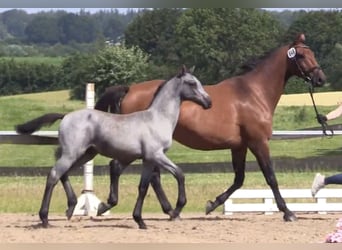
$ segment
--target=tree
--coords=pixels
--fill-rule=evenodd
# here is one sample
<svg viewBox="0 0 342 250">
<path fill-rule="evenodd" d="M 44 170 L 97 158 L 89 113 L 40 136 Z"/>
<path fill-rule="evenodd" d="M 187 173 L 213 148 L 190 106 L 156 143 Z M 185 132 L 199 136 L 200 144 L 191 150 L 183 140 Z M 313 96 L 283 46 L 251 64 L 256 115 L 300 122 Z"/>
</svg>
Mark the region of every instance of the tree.
<svg viewBox="0 0 342 250">
<path fill-rule="evenodd" d="M 307 43 L 314 52 L 317 60 L 321 67 L 326 72 L 327 80 L 331 83 L 330 87 L 337 90 L 341 90 L 341 76 L 339 76 L 341 71 L 341 59 L 340 44 L 342 40 L 342 18 L 341 11 L 331 10 L 333 11 L 312 11 L 301 15 L 289 28 L 288 33 L 287 31 L 288 36 L 293 36 L 298 33 L 301 32 L 305 33 Z"/>
<path fill-rule="evenodd" d="M 239 66 L 248 58 L 262 54 L 266 51 L 278 45 L 280 39 L 281 29 L 279 22 L 274 19 L 269 13 L 255 9 L 242 9 L 222 8 L 200 9 L 187 9 L 179 19 L 176 27 L 175 36 L 177 39 L 177 49 L 180 60 L 188 65 L 196 65 L 196 73 L 202 81 L 208 84 L 213 83 L 238 73 Z"/>
<path fill-rule="evenodd" d="M 118 84 L 122 85 L 129 84 L 135 81 L 141 81 L 146 80 L 146 74 L 148 66 L 148 55 L 136 47 L 127 48 L 123 45 L 118 46 L 106 46 L 95 54 L 78 54 L 71 56 L 64 61 L 60 74 L 63 76 L 63 85 L 67 84 L 71 89 L 71 97 L 74 99 L 79 99 L 84 100 L 85 94 L 85 83 L 90 82 L 96 83 L 96 93 L 99 95 L 103 93 L 106 87 Z"/>
<path fill-rule="evenodd" d="M 14 9 L 5 12 L 1 14 L 1 19 L 4 25 L 6 26 L 8 33 L 15 37 L 22 38 L 26 37 L 25 36 L 25 29 L 29 22 L 31 18 L 30 17 L 25 11 L 21 10 Z"/>
<path fill-rule="evenodd" d="M 60 37 L 59 38 L 61 43 L 65 44 L 69 44 L 71 42 L 83 43 L 87 43 L 94 42 L 97 37 L 98 31 L 94 21 L 89 14 L 79 15 L 69 13 L 59 17 L 58 21 L 59 33 Z"/>
<path fill-rule="evenodd" d="M 334 47 L 328 55 L 326 56 L 325 63 L 327 65 L 325 72 L 329 77 L 329 81 L 331 86 L 334 90 L 337 90 L 341 91 L 342 89 L 342 44 L 340 43 L 336 43 Z"/>
<path fill-rule="evenodd" d="M 36 17 L 28 24 L 25 31 L 27 38 L 27 40 L 32 43 L 43 43 L 54 44 L 59 42 L 59 37 L 58 30 L 57 19 L 53 17 L 44 15 L 40 15 Z"/>
<path fill-rule="evenodd" d="M 171 63 L 175 57 L 176 53 L 175 48 L 175 27 L 178 19 L 182 12 L 182 9 L 154 9 L 152 10 L 145 10 L 130 23 L 125 31 L 125 42 L 127 46 L 137 46 L 147 53 L 151 55 L 151 60 L 156 64 L 164 63 L 166 62 Z"/>
<path fill-rule="evenodd" d="M 106 87 L 119 84 L 122 85 L 126 85 L 130 84 L 135 81 L 141 81 L 146 80 L 146 72 L 148 68 L 148 58 L 147 54 L 137 47 L 132 47 L 128 48 L 123 45 L 118 46 L 107 46 L 96 55 L 92 64 L 91 68 L 91 72 L 94 72 L 92 77 L 96 83 L 97 93 L 103 93 Z"/>
</svg>

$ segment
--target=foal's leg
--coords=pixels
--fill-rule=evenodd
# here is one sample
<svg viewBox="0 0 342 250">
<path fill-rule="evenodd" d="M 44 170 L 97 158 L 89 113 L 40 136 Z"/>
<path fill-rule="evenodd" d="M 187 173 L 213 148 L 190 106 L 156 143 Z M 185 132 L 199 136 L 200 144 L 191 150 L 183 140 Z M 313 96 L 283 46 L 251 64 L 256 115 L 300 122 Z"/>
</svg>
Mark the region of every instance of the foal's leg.
<svg viewBox="0 0 342 250">
<path fill-rule="evenodd" d="M 113 207 L 117 205 L 118 201 L 118 189 L 119 179 L 122 173 L 127 166 L 127 165 L 120 164 L 117 160 L 112 160 L 109 165 L 110 165 L 110 191 L 107 203 L 101 202 L 98 207 L 97 216 L 101 215 Z M 165 194 L 160 182 L 160 169 L 157 167 L 155 167 L 152 176 L 151 181 L 150 181 L 153 188 L 159 201 L 161 206 L 164 213 L 170 215 L 170 219 L 175 219 L 172 207 Z"/>
<path fill-rule="evenodd" d="M 152 175 L 153 169 L 150 164 L 148 164 L 145 160 L 143 163 L 143 168 L 138 189 L 138 195 L 136 203 L 133 212 L 133 217 L 135 221 L 138 225 L 140 229 L 145 229 L 147 228 L 145 223 L 142 218 L 142 208 L 145 197 L 148 190 L 149 185 Z"/>
<path fill-rule="evenodd" d="M 43 227 L 47 227 L 48 225 L 48 214 L 52 193 L 54 188 L 57 183 L 64 174 L 69 170 L 71 165 L 71 161 L 64 157 L 60 157 L 62 158 L 58 159 L 54 167 L 53 167 L 48 175 L 45 189 L 41 206 L 39 213 L 39 216 L 42 222 Z"/>
<path fill-rule="evenodd" d="M 69 220 L 71 218 L 75 207 L 77 203 L 77 197 L 70 183 L 67 173 L 61 177 L 61 181 L 67 197 L 67 205 L 68 207 L 66 211 L 66 215 Z"/>
<path fill-rule="evenodd" d="M 256 146 L 250 148 L 253 154 L 255 155 L 259 165 L 268 185 L 269 185 L 273 192 L 278 209 L 284 213 L 283 217 L 285 221 L 293 221 L 297 220 L 297 219 L 294 213 L 288 209 L 286 204 L 280 193 L 277 180 L 275 175 L 273 169 L 270 157 L 268 142 L 264 142 L 264 143 L 260 145 L 260 143 Z"/>
<path fill-rule="evenodd" d="M 163 168 L 169 172 L 176 178 L 178 185 L 178 197 L 176 207 L 172 214 L 172 218 L 175 218 L 179 216 L 179 214 L 186 203 L 185 185 L 184 184 L 185 180 L 184 175 L 181 169 L 177 167 L 174 163 L 169 160 L 163 152 L 159 152 L 154 159 L 148 161 L 144 159 L 143 170 L 139 187 L 139 193 L 137 201 L 133 212 L 133 216 L 134 220 L 138 223 L 140 229 L 146 229 L 146 225 L 141 217 L 143 201 L 147 192 L 148 186 L 153 174 L 153 170 L 156 165 Z"/>
<path fill-rule="evenodd" d="M 178 188 L 178 196 L 176 206 L 174 210 L 170 213 L 171 218 L 177 218 L 179 215 L 182 209 L 185 205 L 187 201 L 186 199 L 185 186 L 185 178 L 182 170 L 176 165 L 163 153 L 159 153 L 153 161 L 155 161 L 154 165 L 164 169 L 171 173 L 175 178 L 177 180 Z M 166 195 L 165 198 L 166 200 Z"/>
<path fill-rule="evenodd" d="M 171 205 L 161 185 L 160 176 L 160 168 L 158 167 L 154 167 L 154 168 L 151 180 L 150 182 L 152 187 L 154 190 L 162 209 L 164 213 L 169 215 L 170 217 L 170 219 L 174 219 L 178 217 L 179 216 L 175 214 Z"/>
<path fill-rule="evenodd" d="M 206 209 L 206 214 L 208 214 L 214 210 L 228 199 L 233 192 L 240 188 L 243 184 L 245 176 L 245 163 L 247 150 L 247 146 L 237 150 L 231 150 L 232 154 L 232 163 L 235 174 L 234 183 L 224 192 L 218 196 L 217 196 L 215 201 L 214 202 L 210 201 L 207 202 Z"/>
</svg>

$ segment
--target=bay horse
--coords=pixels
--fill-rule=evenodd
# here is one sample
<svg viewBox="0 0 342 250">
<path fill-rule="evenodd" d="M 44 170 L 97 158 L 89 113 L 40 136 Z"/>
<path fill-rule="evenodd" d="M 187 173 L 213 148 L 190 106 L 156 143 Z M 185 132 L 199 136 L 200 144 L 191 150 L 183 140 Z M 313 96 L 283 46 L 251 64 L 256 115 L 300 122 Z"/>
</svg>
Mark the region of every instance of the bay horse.
<svg viewBox="0 0 342 250">
<path fill-rule="evenodd" d="M 121 165 L 126 166 L 137 159 L 142 159 L 143 167 L 139 187 L 139 192 L 133 213 L 133 217 L 141 229 L 145 229 L 146 225 L 141 216 L 143 203 L 154 168 L 163 168 L 174 176 L 178 184 L 178 197 L 176 207 L 171 216 L 177 217 L 186 203 L 186 197 L 184 183 L 184 174 L 165 154 L 172 144 L 172 134 L 177 122 L 182 100 L 192 101 L 205 109 L 211 108 L 211 100 L 209 96 L 204 90 L 199 80 L 183 67 L 179 74 L 160 85 L 154 96 L 151 104 L 146 110 L 124 115 L 113 114 L 91 109 L 84 109 L 65 114 L 52 113 L 41 116 L 16 127 L 17 133 L 32 133 L 44 125 L 52 123 L 58 119 L 62 119 L 59 128 L 59 147 L 57 151 L 57 161 L 47 177 L 45 190 L 39 214 L 43 227 L 48 227 L 48 212 L 53 189 L 60 179 L 67 195 L 68 207 L 66 214 L 70 220 L 77 202 L 77 198 L 73 190 L 68 177 L 70 169 L 81 166 L 99 154 L 116 159 Z"/>
<path fill-rule="evenodd" d="M 194 149 L 207 150 L 231 149 L 232 163 L 235 174 L 234 182 L 226 191 L 216 197 L 215 201 L 208 201 L 206 207 L 206 214 L 208 214 L 226 201 L 234 191 L 242 187 L 245 176 L 246 153 L 248 149 L 253 153 L 268 184 L 272 190 L 279 210 L 283 212 L 283 220 L 288 221 L 293 221 L 297 219 L 294 213 L 288 209 L 286 204 L 279 191 L 277 180 L 271 162 L 269 146 L 269 141 L 272 135 L 272 120 L 276 106 L 283 92 L 288 79 L 293 76 L 299 77 L 310 83 L 314 87 L 323 86 L 326 79 L 325 75 L 316 60 L 313 52 L 305 43 L 305 34 L 299 34 L 292 43 L 276 48 L 261 59 L 246 72 L 242 74 L 222 81 L 214 85 L 203 86 L 212 98 L 212 109 L 204 110 L 190 102 L 182 103 L 178 122 L 173 135 L 174 139 L 184 145 Z M 120 113 L 124 114 L 145 109 L 149 104 L 155 91 L 163 80 L 153 80 L 131 85 L 126 95 L 120 97 Z M 117 194 L 115 187 L 121 173 L 120 169 L 111 171 L 111 179 L 113 184 L 108 199 L 112 204 L 116 204 Z M 160 185 L 159 180 L 156 176 L 151 183 L 157 193 L 162 197 L 163 191 Z M 162 205 L 164 212 L 170 213 L 168 210 L 167 201 L 163 200 Z M 118 105 L 119 100 L 114 98 L 106 106 Z M 113 96 L 112 92 L 106 92 L 103 96 Z M 114 169 L 117 165 L 112 161 L 110 164 Z M 106 212 L 104 210 L 97 213 Z"/>
</svg>

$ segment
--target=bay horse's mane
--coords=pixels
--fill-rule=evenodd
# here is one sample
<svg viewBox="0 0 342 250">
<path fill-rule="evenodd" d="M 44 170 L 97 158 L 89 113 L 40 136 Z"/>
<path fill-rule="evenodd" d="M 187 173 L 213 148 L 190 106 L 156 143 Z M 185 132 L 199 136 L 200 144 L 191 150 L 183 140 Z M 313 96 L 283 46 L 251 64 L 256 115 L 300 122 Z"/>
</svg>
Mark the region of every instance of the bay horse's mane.
<svg viewBox="0 0 342 250">
<path fill-rule="evenodd" d="M 238 73 L 238 75 L 242 75 L 247 73 L 255 69 L 258 65 L 262 63 L 274 53 L 278 48 L 277 46 L 277 48 L 273 48 L 267 51 L 263 54 L 259 56 L 253 56 L 246 60 L 246 62 L 242 64 L 239 68 L 240 70 Z"/>
</svg>

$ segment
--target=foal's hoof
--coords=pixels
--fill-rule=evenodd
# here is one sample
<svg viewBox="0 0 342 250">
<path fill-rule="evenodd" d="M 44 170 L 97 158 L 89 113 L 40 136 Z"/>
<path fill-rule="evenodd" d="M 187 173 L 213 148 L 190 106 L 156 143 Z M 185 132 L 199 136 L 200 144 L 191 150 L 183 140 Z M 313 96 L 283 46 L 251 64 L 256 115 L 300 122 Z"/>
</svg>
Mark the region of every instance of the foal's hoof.
<svg viewBox="0 0 342 250">
<path fill-rule="evenodd" d="M 143 221 L 138 223 L 139 227 L 139 229 L 145 229 L 146 231 L 147 227 L 146 225 Z"/>
<path fill-rule="evenodd" d="M 171 218 L 171 215 L 169 220 L 172 221 L 177 221 L 181 220 L 181 218 L 178 214 L 177 216 L 172 216 Z"/>
<path fill-rule="evenodd" d="M 296 218 L 295 214 L 292 213 L 290 214 L 287 215 L 285 213 L 283 217 L 284 221 L 289 222 L 297 221 L 297 216 Z"/>
<path fill-rule="evenodd" d="M 99 216 L 103 214 L 107 211 L 109 210 L 109 209 L 108 205 L 102 202 L 98 205 L 97 214 L 97 216 Z"/>
<path fill-rule="evenodd" d="M 71 207 L 73 208 L 68 208 L 65 213 L 67 217 L 68 220 L 70 220 L 73 214 L 74 210 L 75 207 Z"/>
<path fill-rule="evenodd" d="M 207 215 L 215 209 L 213 207 L 214 203 L 215 202 L 213 202 L 209 200 L 208 199 L 205 210 L 207 211 L 205 212 L 206 214 Z"/>
<path fill-rule="evenodd" d="M 42 221 L 42 225 L 41 223 L 42 228 L 48 228 L 52 227 L 48 222 L 47 220 L 45 221 L 46 220 Z"/>
</svg>

